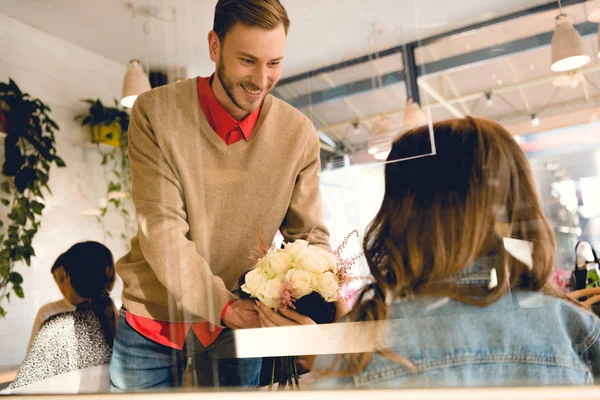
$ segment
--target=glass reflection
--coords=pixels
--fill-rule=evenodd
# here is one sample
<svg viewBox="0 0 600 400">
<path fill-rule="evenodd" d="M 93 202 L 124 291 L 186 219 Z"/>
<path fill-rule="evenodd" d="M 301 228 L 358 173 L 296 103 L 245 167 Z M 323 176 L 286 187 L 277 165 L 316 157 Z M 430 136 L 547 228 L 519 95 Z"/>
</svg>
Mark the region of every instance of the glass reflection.
<svg viewBox="0 0 600 400">
<path fill-rule="evenodd" d="M 589 385 L 597 374 L 597 321 L 600 279 L 596 254 L 599 245 L 598 94 L 596 22 L 591 18 L 600 1 L 573 1 L 539 6 L 521 1 L 486 4 L 468 0 L 460 16 L 443 2 L 349 2 L 341 12 L 336 2 L 253 1 L 135 1 L 124 4 L 73 1 L 0 2 L 0 82 L 17 81 L 22 89 L 52 107 L 47 112 L 56 122 L 56 149 L 67 168 L 51 167 L 48 183 L 50 190 L 13 214 L 13 197 L 22 181 L 3 170 L 0 240 L 0 387 L 15 393 L 268 389 L 273 383 L 306 389 Z M 0 96 L 0 133 L 3 163 L 27 166 L 36 147 L 14 127 L 36 119 L 15 117 L 25 107 L 12 107 Z M 550 72 L 556 15 L 564 13 L 582 38 L 577 50 L 594 61 L 562 75 Z M 119 106 L 127 63 L 138 58 L 147 81 L 132 111 Z M 101 241 L 114 256 L 118 278 L 110 272 L 112 263 L 88 252 L 71 268 L 58 256 L 76 242 Z M 366 253 L 351 264 L 349 282 L 327 269 L 332 258 L 302 244 L 306 239 L 327 252 L 344 242 L 344 256 Z M 12 235 L 9 226 L 18 218 L 33 226 L 29 214 L 43 221 L 35 240 L 23 239 L 18 250 L 3 251 Z M 243 275 L 256 266 L 264 267 L 266 277 Z M 85 267 L 85 277 L 75 283 L 79 267 Z M 90 281 L 99 286 L 90 292 L 83 286 Z M 115 27 L 105 27 L 109 15 Z"/>
</svg>

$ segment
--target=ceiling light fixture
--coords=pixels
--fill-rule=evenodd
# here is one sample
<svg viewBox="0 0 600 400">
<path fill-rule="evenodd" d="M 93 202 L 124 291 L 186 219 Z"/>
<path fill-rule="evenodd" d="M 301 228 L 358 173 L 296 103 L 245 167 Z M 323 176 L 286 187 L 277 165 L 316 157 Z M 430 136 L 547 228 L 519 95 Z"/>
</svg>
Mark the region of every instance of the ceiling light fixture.
<svg viewBox="0 0 600 400">
<path fill-rule="evenodd" d="M 487 92 L 486 94 L 485 92 L 486 101 L 486 105 L 489 107 L 493 107 L 494 105 L 494 100 L 492 98 L 492 94 L 491 92 Z"/>
<path fill-rule="evenodd" d="M 150 90 L 151 88 L 150 82 L 148 76 L 144 71 L 139 61 L 137 60 L 130 60 L 124 79 L 123 84 L 121 102 L 120 100 L 121 105 L 127 108 L 131 108 L 139 95 L 146 91 Z"/>
<path fill-rule="evenodd" d="M 423 111 L 420 108 L 419 104 L 414 102 L 412 98 L 409 98 L 404 113 L 402 130 L 407 130 L 419 126 L 423 125 L 427 123 L 427 117 Z"/>
<path fill-rule="evenodd" d="M 536 114 L 532 114 L 531 117 L 531 123 L 532 127 L 538 127 L 540 124 L 540 120 L 537 116 Z"/>
<path fill-rule="evenodd" d="M 391 150 L 391 145 L 393 133 L 389 119 L 384 117 L 378 116 L 373 120 L 368 142 L 368 153 L 374 156 L 375 159 L 380 160 L 385 160 Z"/>
<path fill-rule="evenodd" d="M 567 20 L 567 15 L 561 12 L 556 18 L 556 24 L 551 42 L 551 70 L 555 72 L 562 72 L 572 70 L 583 66 L 590 62 L 591 58 L 585 54 L 583 42 L 579 33 L 574 27 L 572 23 Z"/>
</svg>

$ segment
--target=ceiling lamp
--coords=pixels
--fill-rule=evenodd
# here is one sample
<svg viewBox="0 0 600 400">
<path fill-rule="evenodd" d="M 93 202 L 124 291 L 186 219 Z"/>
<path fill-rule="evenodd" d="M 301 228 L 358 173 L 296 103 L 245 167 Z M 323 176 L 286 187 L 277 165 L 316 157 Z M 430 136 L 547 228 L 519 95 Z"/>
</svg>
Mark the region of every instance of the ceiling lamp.
<svg viewBox="0 0 600 400">
<path fill-rule="evenodd" d="M 138 95 L 151 89 L 150 82 L 148 76 L 144 71 L 139 61 L 137 60 L 131 60 L 128 65 L 127 71 L 124 78 L 121 102 L 121 105 L 127 108 L 131 108 L 133 105 Z"/>
<path fill-rule="evenodd" d="M 536 114 L 532 114 L 531 117 L 531 123 L 532 127 L 538 127 L 540 124 L 540 120 L 537 116 Z"/>
<path fill-rule="evenodd" d="M 486 94 L 485 92 L 486 101 L 486 105 L 489 107 L 493 107 L 494 105 L 494 101 L 492 97 L 492 93 L 491 92 L 487 92 Z"/>
<path fill-rule="evenodd" d="M 368 153 L 374 156 L 374 158 L 381 161 L 386 160 L 391 150 L 391 143 L 394 132 L 391 128 L 389 119 L 378 116 L 373 121 L 371 131 L 369 135 L 368 146 Z"/>
<path fill-rule="evenodd" d="M 585 79 L 583 73 L 574 71 L 569 71 L 565 74 L 562 74 L 554 79 L 552 82 L 553 86 L 558 87 L 570 87 L 574 89 L 578 87 L 580 83 L 583 83 Z"/>
<path fill-rule="evenodd" d="M 590 62 L 590 57 L 585 54 L 583 42 L 578 32 L 567 19 L 567 15 L 561 13 L 556 18 L 556 25 L 551 42 L 551 70 L 557 72 L 562 72 L 572 70 L 583 66 Z"/>
<path fill-rule="evenodd" d="M 403 131 L 426 124 L 428 122 L 427 117 L 424 112 L 420 109 L 419 104 L 414 102 L 412 98 L 409 98 L 404 112 L 403 125 L 402 129 Z"/>
</svg>

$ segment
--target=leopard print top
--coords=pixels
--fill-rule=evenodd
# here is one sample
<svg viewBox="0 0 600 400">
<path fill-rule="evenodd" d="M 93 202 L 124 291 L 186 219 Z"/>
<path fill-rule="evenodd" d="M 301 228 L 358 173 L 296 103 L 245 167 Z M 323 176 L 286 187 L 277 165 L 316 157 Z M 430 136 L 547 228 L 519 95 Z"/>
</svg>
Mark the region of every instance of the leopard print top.
<svg viewBox="0 0 600 400">
<path fill-rule="evenodd" d="M 14 380 L 8 388 L 13 389 L 24 386 L 61 374 L 85 368 L 102 365 L 109 364 L 112 350 L 106 340 L 99 321 L 93 311 L 85 307 L 80 307 L 75 311 L 55 315 L 43 323 Z"/>
</svg>

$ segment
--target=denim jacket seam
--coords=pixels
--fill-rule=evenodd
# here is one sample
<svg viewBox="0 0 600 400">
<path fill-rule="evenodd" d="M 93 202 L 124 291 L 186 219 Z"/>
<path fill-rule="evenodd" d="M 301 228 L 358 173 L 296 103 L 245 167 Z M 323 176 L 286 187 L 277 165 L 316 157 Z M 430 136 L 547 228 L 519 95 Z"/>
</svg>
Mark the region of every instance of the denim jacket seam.
<svg viewBox="0 0 600 400">
<path fill-rule="evenodd" d="M 543 365 L 570 368 L 580 371 L 587 371 L 587 369 L 568 359 L 562 357 L 538 355 L 512 354 L 499 354 L 495 355 L 487 354 L 467 354 L 456 357 L 447 357 L 434 360 L 418 361 L 413 363 L 417 369 L 417 373 L 421 373 L 428 372 L 443 368 L 477 364 L 498 363 L 507 362 L 514 363 Z M 408 376 L 413 374 L 406 366 L 396 365 L 396 366 L 384 368 L 374 372 L 361 375 L 355 377 L 354 382 L 356 386 L 377 380 Z"/>
<path fill-rule="evenodd" d="M 597 343 L 600 337 L 600 325 L 597 320 L 595 324 L 595 329 L 592 333 L 586 337 L 582 344 L 584 348 L 584 349 L 581 354 L 584 354 L 591 349 L 592 346 Z"/>
</svg>

